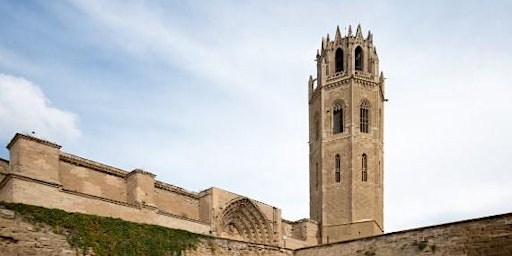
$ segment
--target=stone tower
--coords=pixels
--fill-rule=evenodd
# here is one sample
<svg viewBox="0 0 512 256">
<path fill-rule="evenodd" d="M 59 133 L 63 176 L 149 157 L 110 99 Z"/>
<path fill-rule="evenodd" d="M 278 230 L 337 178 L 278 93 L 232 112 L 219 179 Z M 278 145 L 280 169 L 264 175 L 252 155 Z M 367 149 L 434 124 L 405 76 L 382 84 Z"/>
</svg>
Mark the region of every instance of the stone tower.
<svg viewBox="0 0 512 256">
<path fill-rule="evenodd" d="M 309 77 L 309 119 L 310 195 L 310 218 L 318 222 L 320 243 L 326 243 L 379 234 L 383 233 L 383 155 L 384 83 L 383 73 L 379 73 L 379 61 L 371 32 L 365 38 L 359 25 L 354 36 L 350 25 L 347 34 L 342 36 L 338 26 L 334 39 L 327 36 L 322 39 L 321 49 L 317 51 L 317 78 Z"/>
</svg>

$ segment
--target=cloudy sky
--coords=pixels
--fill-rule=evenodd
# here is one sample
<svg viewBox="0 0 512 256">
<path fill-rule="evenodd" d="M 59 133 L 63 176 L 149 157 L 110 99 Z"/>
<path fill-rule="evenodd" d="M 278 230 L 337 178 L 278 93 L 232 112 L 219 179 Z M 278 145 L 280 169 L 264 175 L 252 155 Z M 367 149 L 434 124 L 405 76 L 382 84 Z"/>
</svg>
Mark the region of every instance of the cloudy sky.
<svg viewBox="0 0 512 256">
<path fill-rule="evenodd" d="M 314 59 L 322 37 L 329 33 L 333 35 L 338 24 L 343 32 L 349 25 L 362 24 L 365 36 L 369 28 L 373 33 L 387 87 L 385 154 L 385 230 L 392 231 L 512 211 L 512 106 L 509 101 L 512 94 L 512 32 L 512 1 L 148 1 L 12 1 L 0 2 L 0 144 L 5 146 L 16 132 L 35 132 L 37 136 L 59 143 L 64 151 L 128 170 L 142 168 L 156 174 L 158 179 L 196 192 L 213 186 L 236 192 L 281 208 L 284 217 L 292 220 L 308 216 L 308 186 L 307 77 L 316 72 Z M 8 150 L 2 148 L 0 157 L 8 160 Z"/>
</svg>

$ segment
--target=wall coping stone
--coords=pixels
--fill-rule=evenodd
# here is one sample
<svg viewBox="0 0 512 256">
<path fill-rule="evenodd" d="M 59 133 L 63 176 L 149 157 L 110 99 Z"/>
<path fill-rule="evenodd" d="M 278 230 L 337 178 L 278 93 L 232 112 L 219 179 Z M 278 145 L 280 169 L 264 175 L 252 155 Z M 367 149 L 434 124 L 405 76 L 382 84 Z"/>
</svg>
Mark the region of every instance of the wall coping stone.
<svg viewBox="0 0 512 256">
<path fill-rule="evenodd" d="M 173 185 L 160 181 L 155 181 L 155 188 L 177 193 L 182 195 L 191 197 L 195 199 L 198 199 L 199 197 L 198 193 L 196 192 L 189 191 L 183 188 Z"/>
<path fill-rule="evenodd" d="M 60 149 L 61 147 L 61 146 L 55 143 L 46 140 L 31 136 L 19 133 L 16 133 L 15 136 L 14 136 L 6 147 L 8 149 L 10 149 L 13 144 L 19 139 L 26 139 L 32 141 L 49 146 L 55 148 Z"/>
<path fill-rule="evenodd" d="M 284 222 L 288 224 L 297 224 L 304 223 L 308 222 L 316 225 L 317 223 L 318 225 L 318 222 L 314 220 L 307 218 L 302 218 L 304 219 L 295 220 L 297 221 L 292 221 L 284 219 L 282 219 L 282 222 Z"/>
<path fill-rule="evenodd" d="M 87 159 L 74 155 L 67 153 L 61 153 L 60 156 L 60 160 L 77 166 L 81 166 L 92 169 L 97 171 L 116 176 L 120 177 L 125 178 L 128 173 L 128 172 L 118 168 L 100 163 Z"/>
<path fill-rule="evenodd" d="M 132 175 L 134 174 L 138 174 L 147 175 L 151 177 L 151 178 L 155 178 L 156 176 L 156 175 L 150 172 L 146 171 L 145 171 L 142 169 L 137 168 L 126 174 L 126 178 L 127 178 Z"/>
<path fill-rule="evenodd" d="M 422 231 L 431 229 L 440 228 L 458 225 L 467 223 L 483 221 L 495 219 L 506 218 L 512 218 L 512 212 L 508 213 L 501 214 L 475 218 L 467 219 L 459 221 L 445 223 L 428 226 L 409 229 L 402 230 L 393 232 L 387 233 L 371 236 L 361 238 L 357 238 L 326 244 L 322 244 L 303 247 L 294 250 L 296 251 L 300 250 L 326 246 L 348 243 L 355 241 L 360 241 L 376 239 L 377 238 L 412 232 Z"/>
</svg>

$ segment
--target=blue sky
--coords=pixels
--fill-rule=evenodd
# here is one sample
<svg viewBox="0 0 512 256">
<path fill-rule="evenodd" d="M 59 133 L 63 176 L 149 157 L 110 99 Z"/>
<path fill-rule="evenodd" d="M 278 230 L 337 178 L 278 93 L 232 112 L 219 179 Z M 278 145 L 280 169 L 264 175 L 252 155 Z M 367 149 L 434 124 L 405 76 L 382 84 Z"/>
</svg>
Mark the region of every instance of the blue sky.
<svg viewBox="0 0 512 256">
<path fill-rule="evenodd" d="M 129 170 L 140 168 L 156 173 L 157 179 L 195 191 L 217 186 L 282 208 L 284 217 L 292 220 L 308 216 L 307 77 L 316 73 L 314 59 L 322 37 L 329 33 L 333 35 L 338 24 L 342 32 L 350 25 L 362 24 L 365 36 L 369 28 L 373 32 L 382 70 L 387 78 L 385 157 L 385 230 L 391 231 L 512 211 L 512 107 L 510 103 L 512 63 L 511 1 L 499 1 L 333 1 L 1 1 L 0 7 L 0 144 L 6 145 L 15 133 L 35 131 L 36 135 L 61 144 L 64 151 Z M 8 151 L 2 148 L 0 157 L 8 159 Z"/>
</svg>

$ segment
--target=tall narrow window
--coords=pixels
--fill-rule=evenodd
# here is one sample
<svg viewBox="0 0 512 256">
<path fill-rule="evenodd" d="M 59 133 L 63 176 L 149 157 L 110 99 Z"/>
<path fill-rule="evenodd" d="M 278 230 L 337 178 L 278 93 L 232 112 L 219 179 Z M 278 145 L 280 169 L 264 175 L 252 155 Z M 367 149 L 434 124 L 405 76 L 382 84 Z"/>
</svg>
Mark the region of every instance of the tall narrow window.
<svg viewBox="0 0 512 256">
<path fill-rule="evenodd" d="M 336 182 L 340 182 L 341 180 L 341 160 L 339 154 L 337 154 L 335 158 L 335 180 Z"/>
<path fill-rule="evenodd" d="M 381 163 L 379 160 L 378 165 L 377 179 L 376 183 L 378 184 L 378 187 L 380 187 L 381 171 Z"/>
<path fill-rule="evenodd" d="M 379 111 L 379 120 L 378 122 L 379 126 L 378 128 L 380 137 L 382 138 L 383 136 L 383 127 L 382 112 L 380 108 Z"/>
<path fill-rule="evenodd" d="M 344 129 L 344 118 L 343 114 L 344 114 L 343 104 L 342 103 L 338 103 L 334 105 L 333 110 L 333 133 L 335 134 L 339 133 L 343 133 Z"/>
<path fill-rule="evenodd" d="M 316 163 L 315 176 L 316 174 L 315 181 L 315 187 L 317 191 L 318 189 L 319 182 L 320 176 L 319 169 L 319 165 L 320 164 Z"/>
<path fill-rule="evenodd" d="M 368 177 L 367 168 L 367 156 L 368 155 L 364 154 L 362 156 L 362 164 L 361 162 L 362 170 L 362 181 L 365 182 L 366 182 Z"/>
<path fill-rule="evenodd" d="M 320 137 L 320 123 L 318 119 L 319 118 L 316 118 L 314 126 L 315 140 L 318 140 Z"/>
<path fill-rule="evenodd" d="M 369 104 L 367 101 L 363 101 L 360 106 L 360 132 L 364 133 L 368 133 L 369 131 Z"/>
<path fill-rule="evenodd" d="M 326 61 L 326 58 L 323 58 L 322 63 L 322 64 L 325 69 L 325 73 L 326 77 L 328 77 L 330 72 L 329 71 L 329 66 Z"/>
<path fill-rule="evenodd" d="M 363 71 L 363 61 L 364 57 L 362 48 L 359 45 L 355 50 L 355 70 L 362 71 Z"/>
<path fill-rule="evenodd" d="M 344 70 L 343 65 L 344 60 L 343 51 L 341 48 L 339 48 L 336 50 L 335 57 L 335 72 L 342 72 Z"/>
</svg>

